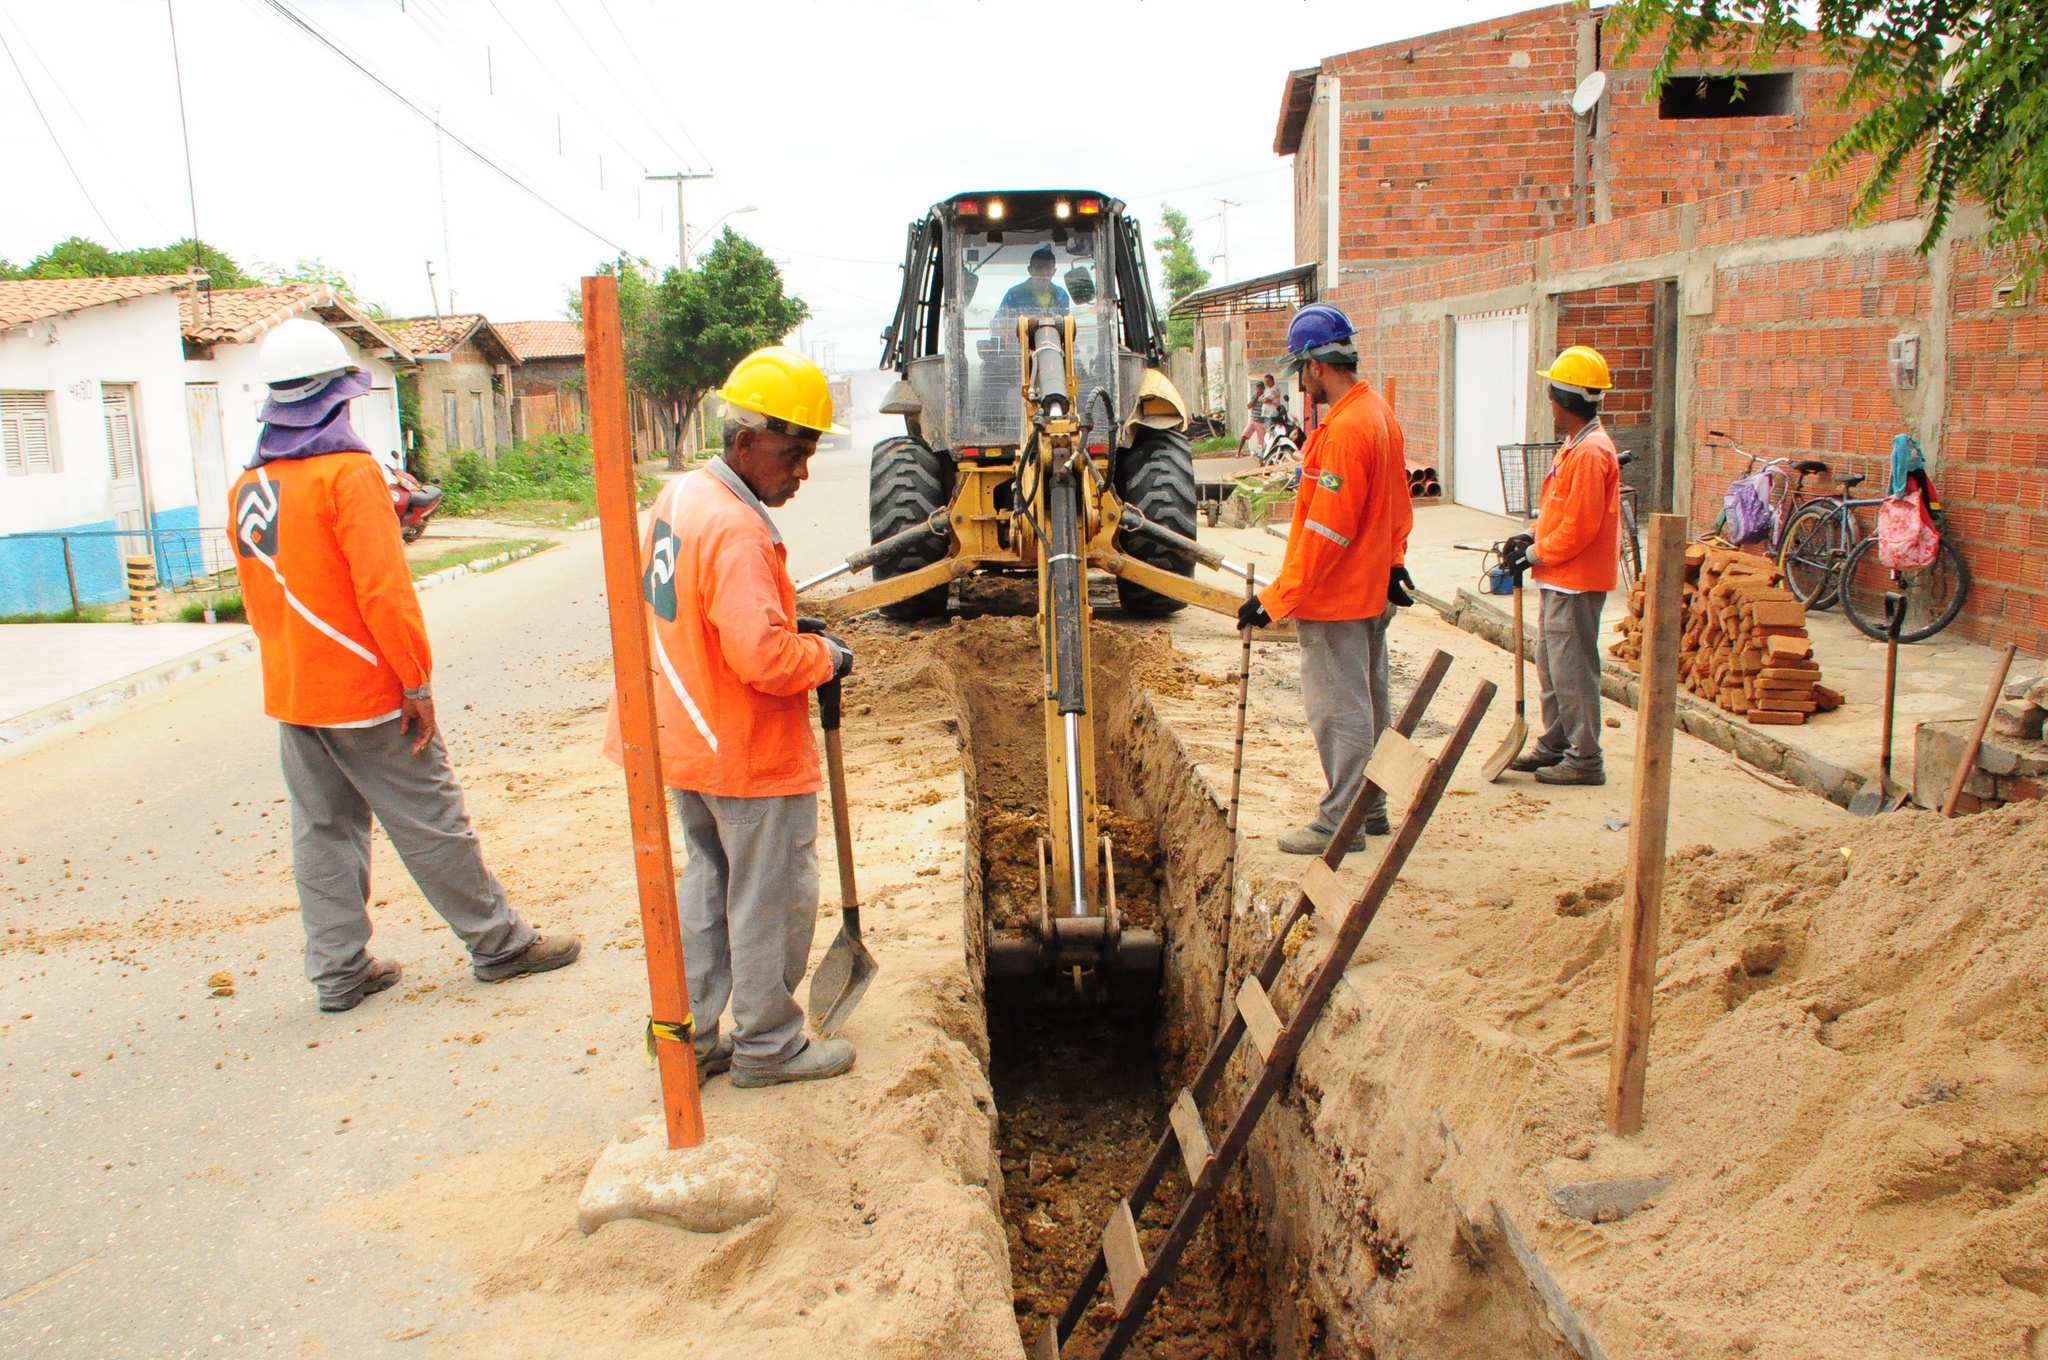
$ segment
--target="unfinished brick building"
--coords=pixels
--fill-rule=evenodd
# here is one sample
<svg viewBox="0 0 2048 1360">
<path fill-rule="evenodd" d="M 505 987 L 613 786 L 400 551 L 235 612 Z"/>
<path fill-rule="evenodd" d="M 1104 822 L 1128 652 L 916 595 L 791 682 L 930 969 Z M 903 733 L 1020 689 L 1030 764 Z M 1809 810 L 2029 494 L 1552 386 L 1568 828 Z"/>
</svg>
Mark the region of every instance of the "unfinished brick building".
<svg viewBox="0 0 2048 1360">
<path fill-rule="evenodd" d="M 1805 174 L 1849 119 L 1833 102 L 1840 71 L 1789 58 L 1745 111 L 1695 80 L 1660 104 L 1645 103 L 1647 55 L 1612 67 L 1598 14 L 1563 5 L 1332 58 L 1288 78 L 1275 150 L 1295 156 L 1297 260 L 1318 267 L 1303 289 L 1343 306 L 1361 327 L 1362 372 L 1380 386 L 1394 378 L 1410 457 L 1436 464 L 1451 498 L 1486 510 L 1502 508 L 1498 444 L 1551 437 L 1536 361 L 1571 343 L 1593 343 L 1611 358 L 1618 384 L 1608 406 L 1619 444 L 1643 455 L 1627 474 L 1645 505 L 1685 512 L 1704 530 L 1743 463 L 1728 443 L 1768 456 L 1814 457 L 1883 485 L 1894 435 L 1918 437 L 1976 583 L 1956 633 L 2048 655 L 2048 576 L 2035 565 L 2048 538 L 2048 315 L 2012 278 L 2012 263 L 1982 247 L 1983 214 L 1965 209 L 1935 251 L 1917 251 L 1927 221 L 1909 195 L 1896 195 L 1871 223 L 1851 220 L 1858 174 L 1817 182 Z M 1285 318 L 1227 313 L 1202 323 L 1277 348 Z M 1583 120 L 1571 113 L 1570 92 L 1593 70 L 1607 74 L 1606 91 Z M 1918 368 L 1905 374 L 1888 362 L 1895 339 L 1917 347 Z M 1248 346 L 1237 371 L 1262 372 L 1278 355 Z"/>
</svg>

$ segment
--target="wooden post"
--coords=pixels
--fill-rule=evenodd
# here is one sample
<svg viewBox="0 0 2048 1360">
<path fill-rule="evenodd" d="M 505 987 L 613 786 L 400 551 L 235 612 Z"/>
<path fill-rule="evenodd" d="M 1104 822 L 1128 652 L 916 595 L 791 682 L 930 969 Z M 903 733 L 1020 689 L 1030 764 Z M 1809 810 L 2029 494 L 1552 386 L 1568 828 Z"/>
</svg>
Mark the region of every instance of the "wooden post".
<svg viewBox="0 0 2048 1360">
<path fill-rule="evenodd" d="M 654 1043 L 670 1148 L 696 1147 L 705 1139 L 676 896 L 665 792 L 662 784 L 649 633 L 643 608 L 638 515 L 616 278 L 599 276 L 582 279 L 582 304 L 586 341 L 586 373 L 606 590 L 612 634 L 616 700 L 622 736 L 636 870 L 651 996 Z"/>
<path fill-rule="evenodd" d="M 1677 668 L 1684 621 L 1681 611 L 1687 523 L 1683 515 L 1657 514 L 1650 516 L 1641 671 L 1627 880 L 1622 902 L 1615 1024 L 1611 1046 L 1607 1113 L 1609 1131 L 1627 1136 L 1642 1128 L 1671 789 L 1673 740 L 1677 703 Z"/>
<path fill-rule="evenodd" d="M 1954 818 L 1968 775 L 1975 767 L 1984 736 L 1997 705 L 2016 652 L 2016 644 L 2009 644 L 1985 694 L 1980 710 L 1941 809 L 1943 818 Z"/>
<path fill-rule="evenodd" d="M 74 617 L 79 616 L 80 608 L 76 584 L 73 557 L 68 537 L 60 538 L 68 585 L 71 612 Z"/>
</svg>

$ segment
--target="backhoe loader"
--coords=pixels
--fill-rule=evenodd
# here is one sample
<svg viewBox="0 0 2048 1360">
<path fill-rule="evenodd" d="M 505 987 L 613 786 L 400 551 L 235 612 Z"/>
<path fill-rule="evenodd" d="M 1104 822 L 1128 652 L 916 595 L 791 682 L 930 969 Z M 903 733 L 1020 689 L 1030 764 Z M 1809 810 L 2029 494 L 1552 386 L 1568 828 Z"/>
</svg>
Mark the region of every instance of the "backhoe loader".
<svg viewBox="0 0 2048 1360">
<path fill-rule="evenodd" d="M 1049 835 L 1040 845 L 1041 917 L 1030 937 L 989 940 L 990 973 L 1045 975 L 1069 995 L 1098 998 L 1119 987 L 1156 987 L 1161 951 L 1157 932 L 1124 929 L 1116 912 L 1111 853 L 1099 825 L 1092 706 L 1090 568 L 1113 574 L 1124 612 L 1161 616 L 1193 603 L 1234 616 L 1242 597 L 1190 579 L 1198 562 L 1245 577 L 1251 572 L 1196 542 L 1196 494 L 1183 399 L 1161 370 L 1166 335 L 1152 300 L 1138 226 L 1117 200 L 1089 191 L 969 192 L 941 202 L 910 227 L 899 309 L 884 335 L 883 364 L 900 375 L 880 410 L 904 418 L 905 433 L 876 444 L 870 468 L 870 548 L 797 588 L 802 592 L 847 571 L 872 566 L 875 581 L 834 599 L 839 608 L 910 621 L 945 613 L 952 583 L 975 573 L 1036 575 L 1044 662 Z"/>
</svg>

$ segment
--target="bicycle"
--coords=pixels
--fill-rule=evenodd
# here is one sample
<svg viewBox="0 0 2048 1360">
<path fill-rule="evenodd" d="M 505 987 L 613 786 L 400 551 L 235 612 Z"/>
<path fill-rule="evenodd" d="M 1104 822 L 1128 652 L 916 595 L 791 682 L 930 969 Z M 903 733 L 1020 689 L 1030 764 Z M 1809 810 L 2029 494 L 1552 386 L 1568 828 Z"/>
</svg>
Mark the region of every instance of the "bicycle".
<svg viewBox="0 0 2048 1360">
<path fill-rule="evenodd" d="M 1846 617 L 1865 635 L 1880 642 L 1886 639 L 1886 592 L 1900 593 L 1905 598 L 1899 641 L 1909 643 L 1923 641 L 1945 629 L 1959 614 L 1973 582 L 1969 570 L 1946 525 L 1946 513 L 1936 507 L 1930 510 L 1939 538 L 1939 549 L 1928 567 L 1896 572 L 1884 566 L 1878 552 L 1878 537 L 1873 530 L 1850 548 L 1840 570 L 1840 597 Z"/>
<path fill-rule="evenodd" d="M 1619 488 L 1619 520 L 1617 590 L 1624 593 L 1629 592 L 1642 573 L 1642 554 L 1639 531 L 1636 488 L 1624 485 Z M 1632 451 L 1617 454 L 1617 466 L 1625 467 L 1636 459 Z"/>
</svg>

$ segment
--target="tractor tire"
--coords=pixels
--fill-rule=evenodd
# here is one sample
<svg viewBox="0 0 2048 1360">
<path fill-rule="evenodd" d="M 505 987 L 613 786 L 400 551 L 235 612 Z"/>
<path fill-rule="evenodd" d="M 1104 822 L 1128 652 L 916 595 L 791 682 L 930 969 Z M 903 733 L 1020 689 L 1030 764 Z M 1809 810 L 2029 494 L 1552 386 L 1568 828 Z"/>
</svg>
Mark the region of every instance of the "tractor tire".
<svg viewBox="0 0 2048 1360">
<path fill-rule="evenodd" d="M 900 436 L 883 440 L 873 448 L 870 476 L 870 543 L 878 542 L 924 521 L 949 503 L 952 469 L 950 461 L 915 438 Z M 872 570 L 878 582 L 936 563 L 948 553 L 947 539 L 935 536 L 924 544 L 876 563 Z M 885 618 L 908 622 L 943 615 L 948 605 L 949 585 L 941 585 L 880 609 Z"/>
<path fill-rule="evenodd" d="M 1179 432 L 1139 427 L 1132 444 L 1121 451 L 1116 465 L 1115 488 L 1119 497 L 1151 520 L 1191 539 L 1197 536 L 1197 498 L 1192 455 L 1187 438 Z M 1122 578 L 1117 581 L 1120 604 L 1129 613 L 1158 617 L 1180 612 L 1186 603 Z M 1193 577 L 1194 562 L 1153 541 L 1133 534 L 1124 538 L 1120 549 L 1131 557 L 1176 574 Z"/>
</svg>

